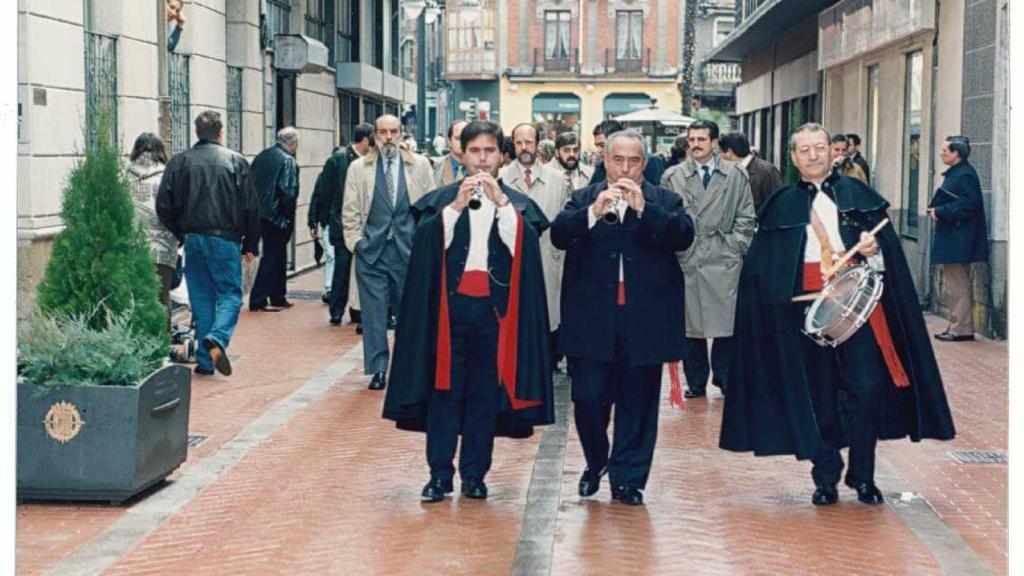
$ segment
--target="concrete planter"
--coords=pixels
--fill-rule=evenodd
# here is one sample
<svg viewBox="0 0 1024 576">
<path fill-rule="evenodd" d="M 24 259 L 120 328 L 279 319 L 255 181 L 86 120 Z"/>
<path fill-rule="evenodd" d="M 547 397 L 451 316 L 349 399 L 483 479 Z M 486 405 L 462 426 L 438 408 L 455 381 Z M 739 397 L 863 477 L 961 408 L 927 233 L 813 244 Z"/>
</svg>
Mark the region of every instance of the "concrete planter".
<svg viewBox="0 0 1024 576">
<path fill-rule="evenodd" d="M 27 384 L 18 384 L 17 471 L 17 495 L 19 499 L 102 500 L 119 503 L 164 479 L 186 459 L 191 383 L 191 371 L 183 366 L 170 365 L 158 369 L 136 386 L 61 386 L 46 390 Z"/>
</svg>

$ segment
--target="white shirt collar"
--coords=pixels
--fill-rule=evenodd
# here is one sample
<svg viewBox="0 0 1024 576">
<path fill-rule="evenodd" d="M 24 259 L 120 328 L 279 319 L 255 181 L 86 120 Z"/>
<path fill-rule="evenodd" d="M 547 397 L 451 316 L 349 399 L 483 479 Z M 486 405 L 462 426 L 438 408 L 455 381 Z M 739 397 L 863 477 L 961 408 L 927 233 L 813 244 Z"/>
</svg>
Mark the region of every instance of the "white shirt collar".
<svg viewBox="0 0 1024 576">
<path fill-rule="evenodd" d="M 745 157 L 740 163 L 741 166 L 746 170 L 753 161 L 755 157 L 751 154 Z"/>
<path fill-rule="evenodd" d="M 709 173 L 714 172 L 717 164 L 717 156 L 712 153 L 711 159 L 706 163 L 701 163 L 695 159 L 695 164 L 696 162 L 698 172 L 703 172 L 703 167 L 707 165 Z"/>
</svg>

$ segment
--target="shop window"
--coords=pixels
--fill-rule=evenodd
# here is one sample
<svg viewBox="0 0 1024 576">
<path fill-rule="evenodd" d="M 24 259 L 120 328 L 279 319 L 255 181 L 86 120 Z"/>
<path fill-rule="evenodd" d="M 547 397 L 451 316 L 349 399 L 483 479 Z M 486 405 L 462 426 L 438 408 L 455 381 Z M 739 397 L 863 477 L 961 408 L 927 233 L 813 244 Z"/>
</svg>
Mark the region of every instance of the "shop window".
<svg viewBox="0 0 1024 576">
<path fill-rule="evenodd" d="M 903 219 L 900 233 L 909 238 L 916 239 L 918 234 L 918 199 L 921 159 L 921 136 L 923 93 L 923 52 L 917 51 L 906 56 L 905 95 L 903 125 L 903 154 L 902 197 Z"/>
</svg>

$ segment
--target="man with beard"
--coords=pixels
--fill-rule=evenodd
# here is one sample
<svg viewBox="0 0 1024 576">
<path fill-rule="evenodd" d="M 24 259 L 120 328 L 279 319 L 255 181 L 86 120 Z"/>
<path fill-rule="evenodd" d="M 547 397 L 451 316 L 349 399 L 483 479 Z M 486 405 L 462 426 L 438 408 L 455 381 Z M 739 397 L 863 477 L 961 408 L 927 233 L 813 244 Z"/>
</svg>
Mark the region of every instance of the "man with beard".
<svg viewBox="0 0 1024 576">
<path fill-rule="evenodd" d="M 424 157 L 399 148 L 401 125 L 399 119 L 391 114 L 378 117 L 375 126 L 376 148 L 350 165 L 345 184 L 342 217 L 345 245 L 355 254 L 355 268 L 362 318 L 364 353 L 364 374 L 373 375 L 369 389 L 380 390 L 385 388 L 389 357 L 387 337 L 389 303 L 394 310 L 398 309 L 410 256 L 415 225 L 410 206 L 435 187 L 429 161 Z"/>
<path fill-rule="evenodd" d="M 425 431 L 430 479 L 420 495 L 423 502 L 440 502 L 453 490 L 454 460 L 460 434 L 462 441 L 458 467 L 464 497 L 484 499 L 489 494 L 484 479 L 491 465 L 494 435 L 523 438 L 532 435 L 532 427 L 554 422 L 553 393 L 546 335 L 548 329 L 538 239 L 549 223 L 537 206 L 527 197 L 497 180 L 503 136 L 499 126 L 491 122 L 473 121 L 463 129 L 460 142 L 470 174 L 460 182 L 434 190 L 412 207 L 418 221 L 406 289 L 403 295 L 395 341 L 395 356 L 383 414 L 403 429 Z"/>
<path fill-rule="evenodd" d="M 580 163 L 580 149 L 579 138 L 576 133 L 568 131 L 557 136 L 555 143 L 557 164 L 550 165 L 563 172 L 565 182 L 566 200 L 576 190 L 588 186 L 594 169 Z"/>
<path fill-rule="evenodd" d="M 838 499 L 837 485 L 845 467 L 839 449 L 849 445 L 849 464 L 844 481 L 864 504 L 881 504 L 884 498 L 873 480 L 877 439 L 953 439 L 955 431 L 914 285 L 899 238 L 891 224 L 887 224 L 875 235 L 868 233 L 887 217 L 888 201 L 858 180 L 832 172 L 829 135 L 822 126 L 812 123 L 801 126 L 790 138 L 791 157 L 801 177 L 795 185 L 780 190 L 767 200 L 740 278 L 734 339 L 736 343 L 721 427 L 720 447 L 734 451 L 752 451 L 757 455 L 792 455 L 813 461 L 811 474 L 816 487 L 811 501 L 816 505 L 834 504 Z M 836 256 L 855 247 L 858 261 L 883 274 L 884 290 L 868 321 L 853 336 L 836 347 L 822 346 L 802 333 L 808 302 L 794 302 L 794 296 L 820 291 Z"/>
<path fill-rule="evenodd" d="M 444 186 L 460 180 L 465 176 L 465 169 L 460 141 L 461 132 L 467 123 L 465 120 L 456 120 L 450 124 L 447 133 L 449 152 L 438 160 L 433 169 L 433 176 L 437 185 Z"/>
<path fill-rule="evenodd" d="M 564 178 L 554 169 L 537 161 L 538 139 L 539 132 L 535 124 L 519 124 L 512 130 L 511 137 L 515 147 L 516 159 L 513 163 L 499 171 L 499 176 L 503 183 L 525 195 L 536 203 L 549 221 L 553 221 L 565 204 L 567 199 L 564 188 Z M 557 350 L 562 268 L 562 251 L 555 249 L 551 243 L 550 235 L 545 235 L 540 238 L 540 247 L 547 298 L 547 302 L 550 325 L 550 339 L 552 352 Z M 559 359 L 558 353 L 552 353 L 552 369 L 556 366 Z"/>
<path fill-rule="evenodd" d="M 684 281 L 675 253 L 687 249 L 694 240 L 693 224 L 678 195 L 644 180 L 643 173 L 647 155 L 642 134 L 626 130 L 609 136 L 605 158 L 609 179 L 576 191 L 552 226 L 551 235 L 555 247 L 566 251 L 560 346 L 572 362 L 572 396 L 576 424 L 587 465 L 578 485 L 579 494 L 584 497 L 595 495 L 605 472 L 610 476 L 613 499 L 632 505 L 641 505 L 655 449 L 663 363 L 682 360 L 686 349 L 684 322 Z M 615 405 L 614 441 L 610 453 L 607 428 Z"/>
</svg>

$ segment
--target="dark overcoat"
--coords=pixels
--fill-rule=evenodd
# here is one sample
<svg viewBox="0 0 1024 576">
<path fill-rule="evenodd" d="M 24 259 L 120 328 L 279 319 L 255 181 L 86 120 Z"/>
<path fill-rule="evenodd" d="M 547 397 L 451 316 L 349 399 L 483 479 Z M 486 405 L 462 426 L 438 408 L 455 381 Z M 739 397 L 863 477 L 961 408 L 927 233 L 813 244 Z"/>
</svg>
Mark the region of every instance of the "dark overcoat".
<svg viewBox="0 0 1024 576">
<path fill-rule="evenodd" d="M 962 264 L 988 261 L 988 247 L 987 226 L 979 178 L 973 166 L 968 161 L 961 161 L 947 170 L 941 187 L 955 195 L 958 199 L 935 207 L 937 219 L 931 253 L 931 263 L 936 264 Z"/>
</svg>

